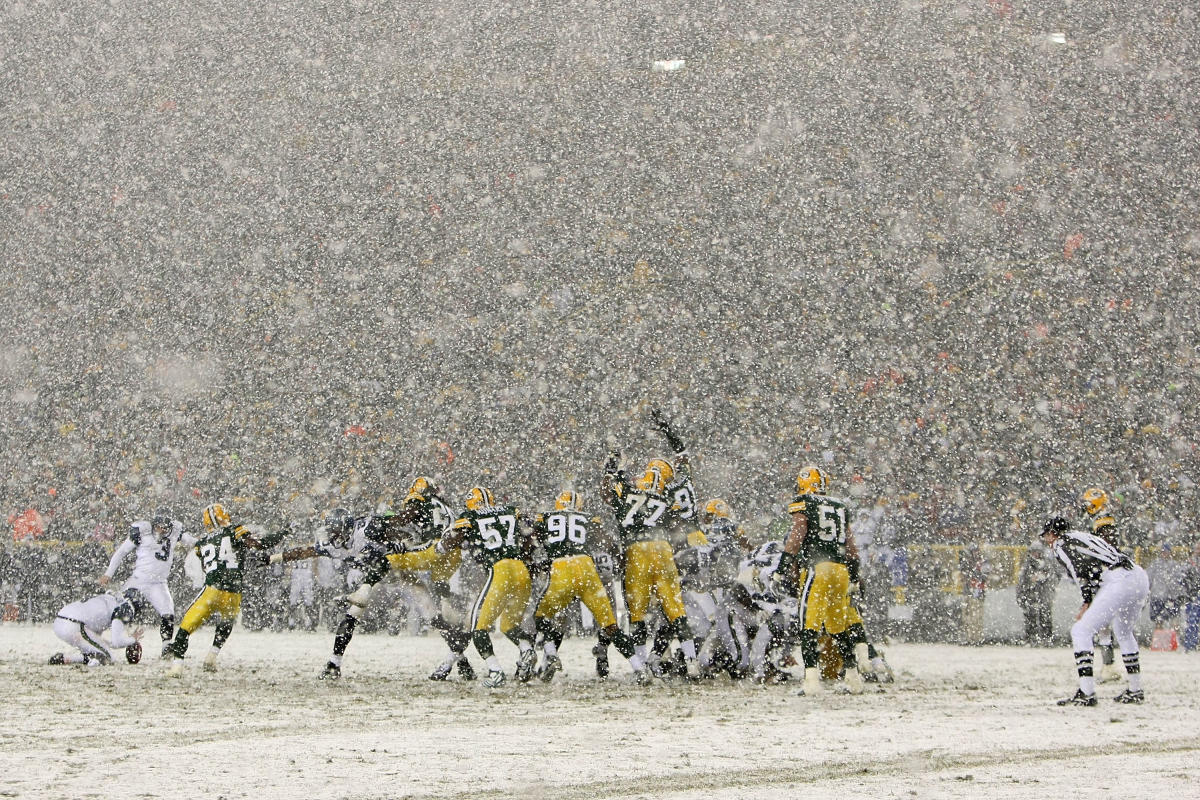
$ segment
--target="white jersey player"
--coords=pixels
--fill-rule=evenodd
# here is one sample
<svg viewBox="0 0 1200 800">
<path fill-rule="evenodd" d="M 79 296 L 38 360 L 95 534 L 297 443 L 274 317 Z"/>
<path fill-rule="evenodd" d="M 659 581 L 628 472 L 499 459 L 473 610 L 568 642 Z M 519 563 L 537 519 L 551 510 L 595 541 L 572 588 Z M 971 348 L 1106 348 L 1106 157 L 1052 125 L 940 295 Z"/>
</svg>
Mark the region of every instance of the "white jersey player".
<svg viewBox="0 0 1200 800">
<path fill-rule="evenodd" d="M 768 652 L 774 646 L 780 646 L 786 653 L 792 647 L 789 632 L 795 622 L 797 614 L 796 599 L 779 590 L 775 582 L 775 576 L 779 569 L 783 550 L 782 542 L 770 541 L 759 546 L 739 566 L 738 583 L 744 591 L 737 591 L 732 612 L 735 620 L 749 627 L 757 622 L 757 627 L 750 645 L 748 657 L 742 663 L 749 668 L 756 683 L 786 679 L 785 675 L 768 659 Z"/>
<path fill-rule="evenodd" d="M 97 582 L 105 588 L 115 575 L 120 565 L 132 552 L 136 557 L 132 573 L 123 585 L 121 593 L 125 600 L 114 612 L 126 625 L 143 614 L 151 606 L 160 618 L 160 633 L 164 644 L 170 641 L 174 633 L 175 606 L 168 585 L 168 581 L 176 546 L 181 543 L 187 548 L 195 544 L 197 539 L 183 531 L 182 523 L 174 518 L 169 508 L 162 507 L 156 510 L 150 521 L 136 521 L 131 524 L 127 537 L 115 550 L 105 572 Z"/>
<path fill-rule="evenodd" d="M 1101 628 L 1110 625 L 1121 651 L 1128 682 L 1128 688 L 1114 699 L 1121 703 L 1141 703 L 1145 700 L 1141 684 L 1139 650 L 1133 626 L 1149 596 L 1149 582 L 1146 572 L 1125 554 L 1100 536 L 1087 532 L 1071 530 L 1065 519 L 1057 517 L 1047 521 L 1041 537 L 1080 588 L 1083 606 L 1070 632 L 1080 686 L 1074 696 L 1059 701 L 1059 705 L 1096 706 L 1093 666 L 1093 638 Z"/>
<path fill-rule="evenodd" d="M 128 634 L 123 620 L 114 617 L 114 612 L 123 600 L 110 593 L 104 593 L 85 600 L 71 603 L 62 608 L 54 620 L 53 629 L 56 636 L 74 649 L 74 652 L 54 654 L 50 659 L 49 664 L 87 664 L 91 666 L 107 665 L 112 663 L 112 649 L 127 648 L 126 657 L 132 664 L 140 660 L 141 649 L 136 637 Z M 110 640 L 106 641 L 101 634 L 111 628 Z"/>
</svg>

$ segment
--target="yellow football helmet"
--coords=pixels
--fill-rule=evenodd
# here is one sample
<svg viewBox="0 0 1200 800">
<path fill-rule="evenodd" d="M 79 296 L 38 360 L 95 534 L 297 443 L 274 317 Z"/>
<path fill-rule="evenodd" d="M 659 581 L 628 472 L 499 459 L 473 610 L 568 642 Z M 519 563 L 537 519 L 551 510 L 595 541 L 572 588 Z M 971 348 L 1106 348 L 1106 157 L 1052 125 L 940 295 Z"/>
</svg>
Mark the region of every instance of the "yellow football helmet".
<svg viewBox="0 0 1200 800">
<path fill-rule="evenodd" d="M 215 503 L 206 507 L 202 513 L 202 519 L 204 527 L 209 530 L 222 529 L 232 525 L 231 517 L 225 508 L 220 503 Z"/>
<path fill-rule="evenodd" d="M 807 466 L 800 471 L 797 477 L 797 485 L 800 494 L 806 494 L 825 495 L 828 490 L 828 476 L 824 471 L 815 466 Z"/>
<path fill-rule="evenodd" d="M 648 461 L 645 472 L 635 483 L 639 490 L 659 493 L 663 492 L 674 476 L 674 470 L 670 463 L 660 457 Z"/>
<path fill-rule="evenodd" d="M 465 503 L 468 510 L 477 510 L 495 505 L 494 497 L 491 490 L 480 486 L 476 486 L 471 489 L 466 496 Z"/>
<path fill-rule="evenodd" d="M 1081 510 L 1089 516 L 1094 517 L 1100 515 L 1108 510 L 1109 502 L 1109 498 L 1106 492 L 1097 487 L 1092 487 L 1085 490 L 1081 497 Z"/>
<path fill-rule="evenodd" d="M 572 490 L 564 490 L 556 497 L 554 507 L 555 511 L 569 510 L 578 511 L 582 509 L 582 500 L 578 494 Z"/>
<path fill-rule="evenodd" d="M 714 499 L 707 501 L 702 512 L 706 519 L 729 519 L 731 515 L 730 510 L 726 502 L 721 499 Z"/>
<path fill-rule="evenodd" d="M 412 483 L 404 500 L 406 503 L 413 500 L 426 500 L 437 490 L 431 478 L 424 476 L 418 476 Z"/>
</svg>

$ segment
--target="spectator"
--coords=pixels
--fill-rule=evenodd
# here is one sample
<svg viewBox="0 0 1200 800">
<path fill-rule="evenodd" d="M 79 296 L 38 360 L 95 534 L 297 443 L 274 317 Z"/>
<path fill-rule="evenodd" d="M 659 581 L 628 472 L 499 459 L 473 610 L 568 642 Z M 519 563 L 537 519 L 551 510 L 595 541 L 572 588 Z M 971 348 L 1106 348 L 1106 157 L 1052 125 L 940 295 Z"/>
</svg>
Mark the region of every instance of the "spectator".
<svg viewBox="0 0 1200 800">
<path fill-rule="evenodd" d="M 1188 564 L 1178 557 L 1169 543 L 1164 543 L 1159 548 L 1155 558 L 1146 569 L 1150 579 L 1150 590 L 1149 611 L 1151 621 L 1156 629 L 1173 630 L 1183 606 L 1188 600 L 1185 585 L 1185 574 Z"/>
<path fill-rule="evenodd" d="M 984 600 L 986 591 L 987 575 L 989 566 L 978 539 L 974 539 L 961 550 L 959 566 L 963 597 L 962 626 L 962 643 L 970 645 L 982 645 L 984 634 Z"/>
<path fill-rule="evenodd" d="M 1054 593 L 1058 580 L 1058 571 L 1047 555 L 1044 545 L 1039 541 L 1031 544 L 1024 554 L 1018 575 L 1016 599 L 1024 618 L 1024 632 L 1026 644 L 1043 648 L 1049 645 L 1052 637 L 1052 612 Z"/>
<path fill-rule="evenodd" d="M 1194 652 L 1200 644 L 1200 541 L 1193 548 L 1184 576 L 1183 584 L 1187 601 L 1185 609 L 1185 627 L 1182 642 L 1184 649 L 1189 652 Z"/>
</svg>

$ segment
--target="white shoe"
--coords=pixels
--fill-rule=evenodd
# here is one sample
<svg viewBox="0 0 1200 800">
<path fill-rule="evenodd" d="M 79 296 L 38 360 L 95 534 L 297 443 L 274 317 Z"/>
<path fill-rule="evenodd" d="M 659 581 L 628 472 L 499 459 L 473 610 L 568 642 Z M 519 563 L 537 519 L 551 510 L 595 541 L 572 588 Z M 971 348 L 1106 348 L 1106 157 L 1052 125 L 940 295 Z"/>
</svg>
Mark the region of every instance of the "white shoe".
<svg viewBox="0 0 1200 800">
<path fill-rule="evenodd" d="M 537 662 L 537 652 L 531 648 L 520 653 L 515 670 L 515 679 L 522 683 L 527 682 L 532 678 Z"/>
<path fill-rule="evenodd" d="M 556 655 L 547 655 L 539 675 L 543 682 L 550 682 L 556 673 L 561 671 L 563 665 L 560 658 Z"/>
<path fill-rule="evenodd" d="M 819 694 L 821 686 L 819 668 L 814 667 L 805 668 L 803 684 L 803 692 L 805 696 L 814 696 Z"/>
<path fill-rule="evenodd" d="M 847 669 L 845 674 L 844 681 L 847 691 L 851 694 L 862 694 L 864 690 L 864 684 L 862 676 L 857 669 Z"/>
<path fill-rule="evenodd" d="M 205 672 L 209 672 L 213 673 L 217 672 L 217 654 L 210 652 L 205 657 L 202 664 L 202 668 Z"/>
<path fill-rule="evenodd" d="M 503 685 L 506 681 L 506 676 L 504 672 L 500 670 L 489 670 L 482 682 L 485 687 L 490 688 L 497 688 Z"/>
<path fill-rule="evenodd" d="M 183 661 L 179 659 L 175 659 L 166 673 L 168 677 L 177 679 L 183 677 L 184 668 Z"/>
<path fill-rule="evenodd" d="M 1101 669 L 1099 674 L 1096 678 L 1098 683 L 1109 683 L 1125 680 L 1125 674 L 1123 668 L 1117 666 L 1115 662 L 1111 664 L 1104 664 Z"/>
</svg>

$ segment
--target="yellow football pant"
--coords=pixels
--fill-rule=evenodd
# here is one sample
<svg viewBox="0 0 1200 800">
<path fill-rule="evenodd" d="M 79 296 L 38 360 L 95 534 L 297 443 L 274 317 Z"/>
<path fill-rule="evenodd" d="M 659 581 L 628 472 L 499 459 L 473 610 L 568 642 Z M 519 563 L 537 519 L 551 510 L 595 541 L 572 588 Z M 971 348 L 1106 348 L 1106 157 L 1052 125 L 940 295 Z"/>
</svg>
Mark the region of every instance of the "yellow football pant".
<svg viewBox="0 0 1200 800">
<path fill-rule="evenodd" d="M 436 583 L 448 582 L 460 565 L 462 560 L 461 549 L 455 548 L 443 554 L 436 551 L 436 541 L 422 549 L 386 556 L 391 569 L 412 572 L 430 571 L 432 580 Z"/>
<path fill-rule="evenodd" d="M 630 623 L 642 622 L 648 610 L 652 592 L 656 594 L 668 621 L 673 622 L 686 614 L 682 598 L 680 580 L 671 545 L 667 541 L 656 540 L 632 543 L 626 550 L 624 588 Z"/>
<path fill-rule="evenodd" d="M 531 582 L 527 567 L 523 561 L 516 559 L 503 559 L 494 564 L 472 610 L 471 629 L 477 631 L 488 631 L 498 619 L 500 631 L 505 633 L 521 623 L 531 595 Z"/>
<path fill-rule="evenodd" d="M 846 565 L 834 562 L 821 562 L 802 572 L 799 599 L 799 613 L 804 621 L 804 628 L 819 631 L 823 630 L 830 635 L 844 633 L 851 625 L 863 623 L 861 616 L 851 603 L 849 593 L 849 571 Z"/>
<path fill-rule="evenodd" d="M 229 592 L 206 586 L 188 608 L 178 626 L 190 635 L 198 629 L 214 614 L 219 615 L 224 621 L 233 622 L 237 618 L 241 604 L 241 593 Z"/>
<path fill-rule="evenodd" d="M 577 598 L 587 607 L 594 617 L 599 628 L 606 628 L 617 623 L 610 600 L 600 578 L 591 555 L 582 554 L 557 558 L 551 564 L 548 586 L 537 607 L 536 616 L 540 618 L 554 618 Z"/>
</svg>

